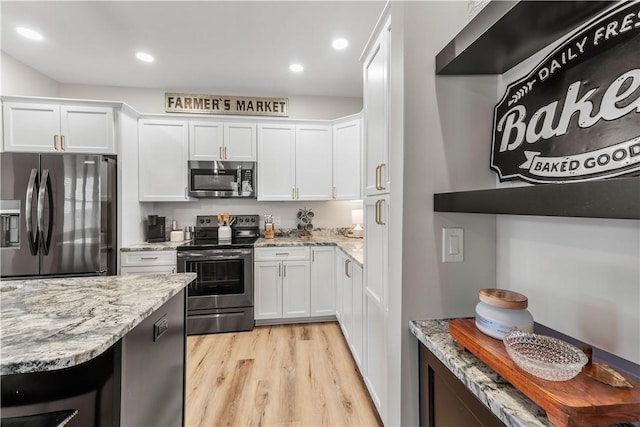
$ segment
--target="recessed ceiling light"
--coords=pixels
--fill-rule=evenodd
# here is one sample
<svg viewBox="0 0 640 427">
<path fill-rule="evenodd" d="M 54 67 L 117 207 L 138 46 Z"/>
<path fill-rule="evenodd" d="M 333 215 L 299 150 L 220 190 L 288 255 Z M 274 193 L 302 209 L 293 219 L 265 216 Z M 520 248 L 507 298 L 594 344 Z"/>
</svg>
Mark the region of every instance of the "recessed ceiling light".
<svg viewBox="0 0 640 427">
<path fill-rule="evenodd" d="M 20 35 L 29 39 L 38 41 L 43 40 L 43 36 L 39 33 L 35 31 L 28 28 L 22 27 L 17 27 L 16 30 Z"/>
<path fill-rule="evenodd" d="M 289 68 L 290 70 L 290 71 L 298 73 L 303 71 L 304 69 L 304 68 L 301 64 L 293 63 L 295 64 L 291 64 Z"/>
<path fill-rule="evenodd" d="M 136 55 L 137 58 L 142 61 L 145 62 L 150 63 L 155 61 L 153 60 L 155 60 L 153 56 L 147 53 L 141 52 L 137 52 Z"/>
<path fill-rule="evenodd" d="M 349 44 L 347 40 L 343 38 L 338 38 L 334 40 L 333 39 L 332 45 L 334 49 L 339 50 L 345 49 L 348 45 Z"/>
</svg>

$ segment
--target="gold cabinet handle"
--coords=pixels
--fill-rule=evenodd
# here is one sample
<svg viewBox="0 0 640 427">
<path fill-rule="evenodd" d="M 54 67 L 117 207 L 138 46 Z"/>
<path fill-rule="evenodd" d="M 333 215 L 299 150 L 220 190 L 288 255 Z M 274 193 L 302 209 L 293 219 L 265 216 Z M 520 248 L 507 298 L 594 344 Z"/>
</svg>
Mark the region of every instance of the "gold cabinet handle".
<svg viewBox="0 0 640 427">
<path fill-rule="evenodd" d="M 386 223 L 382 220 L 383 216 L 382 211 L 382 207 L 385 201 L 383 200 L 379 200 L 379 209 L 380 213 L 379 214 L 379 219 L 380 217 L 378 224 L 381 225 L 386 225 Z"/>
<path fill-rule="evenodd" d="M 376 224 L 379 224 L 379 204 L 380 200 L 377 200 L 375 204 L 375 220 Z"/>
<path fill-rule="evenodd" d="M 227 147 L 224 147 L 224 156 L 225 160 L 229 158 L 228 157 Z"/>
<path fill-rule="evenodd" d="M 219 151 L 218 155 L 221 160 L 223 159 L 222 148 L 222 146 L 219 146 Z"/>
<path fill-rule="evenodd" d="M 299 200 L 299 189 L 300 188 L 296 187 L 296 200 Z"/>
<path fill-rule="evenodd" d="M 286 277 L 286 265 L 284 265 L 283 268 L 283 277 Z"/>
<path fill-rule="evenodd" d="M 278 270 L 279 270 L 278 275 L 280 278 L 282 275 L 282 264 L 279 264 L 278 267 L 279 267 Z"/>
<path fill-rule="evenodd" d="M 53 136 L 53 142 L 54 150 L 58 151 L 58 136 L 57 134 Z"/>
<path fill-rule="evenodd" d="M 375 186 L 378 191 L 379 189 L 379 172 L 380 166 L 378 165 L 375 170 Z"/>
<path fill-rule="evenodd" d="M 345 260 L 345 274 L 347 278 L 351 278 L 351 276 L 349 274 L 349 268 L 350 260 L 346 259 L 348 260 Z"/>
<path fill-rule="evenodd" d="M 382 168 L 386 166 L 384 165 L 386 164 L 382 163 L 379 166 L 380 170 L 380 174 L 379 172 L 380 178 L 380 186 L 379 190 L 385 190 L 383 175 Z"/>
<path fill-rule="evenodd" d="M 65 149 L 65 136 L 63 135 L 60 136 L 61 144 L 61 150 L 64 151 Z"/>
</svg>

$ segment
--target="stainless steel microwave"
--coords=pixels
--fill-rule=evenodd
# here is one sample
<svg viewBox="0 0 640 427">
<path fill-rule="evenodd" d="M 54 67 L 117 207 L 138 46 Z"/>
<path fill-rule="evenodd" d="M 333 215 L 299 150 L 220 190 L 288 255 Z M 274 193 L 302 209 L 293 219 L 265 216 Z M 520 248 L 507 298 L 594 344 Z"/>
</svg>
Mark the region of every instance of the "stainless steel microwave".
<svg viewBox="0 0 640 427">
<path fill-rule="evenodd" d="M 198 198 L 256 198 L 256 162 L 248 162 L 209 161 L 189 161 L 189 183 L 188 192 L 190 196 Z"/>
</svg>

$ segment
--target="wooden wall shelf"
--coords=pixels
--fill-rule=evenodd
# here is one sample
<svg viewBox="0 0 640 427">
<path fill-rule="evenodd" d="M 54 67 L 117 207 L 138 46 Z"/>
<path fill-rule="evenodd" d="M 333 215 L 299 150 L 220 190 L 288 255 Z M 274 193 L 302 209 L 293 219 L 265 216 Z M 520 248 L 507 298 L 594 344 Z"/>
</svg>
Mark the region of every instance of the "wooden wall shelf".
<svg viewBox="0 0 640 427">
<path fill-rule="evenodd" d="M 469 24 L 436 56 L 436 73 L 444 75 L 489 74 L 501 74 L 569 32 L 614 3 L 607 1 L 492 1 L 469 22 Z"/>
<path fill-rule="evenodd" d="M 640 219 L 640 177 L 621 178 L 575 183 L 553 184 L 544 184 L 532 186 L 456 192 L 434 194 L 434 211 L 441 212 L 549 216 L 627 219 Z"/>
</svg>

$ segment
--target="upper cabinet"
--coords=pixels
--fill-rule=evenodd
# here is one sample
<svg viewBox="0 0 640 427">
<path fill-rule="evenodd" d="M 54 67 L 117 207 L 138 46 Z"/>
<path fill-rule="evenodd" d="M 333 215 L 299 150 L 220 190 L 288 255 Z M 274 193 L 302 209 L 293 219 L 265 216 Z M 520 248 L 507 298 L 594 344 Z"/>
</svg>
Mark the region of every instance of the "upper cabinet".
<svg viewBox="0 0 640 427">
<path fill-rule="evenodd" d="M 167 201 L 186 201 L 190 200 L 187 193 L 188 177 L 189 130 L 187 120 L 145 119 L 139 119 L 139 140 L 138 144 L 139 164 L 139 200 L 144 202 Z"/>
<path fill-rule="evenodd" d="M 114 119 L 113 108 L 106 106 L 72 105 L 45 103 L 15 102 L 3 102 L 4 135 L 4 151 L 11 152 L 57 152 L 103 154 L 115 154 Z"/>
<path fill-rule="evenodd" d="M 361 133 L 361 128 L 362 120 L 359 118 L 342 123 L 334 124 L 333 129 L 333 198 L 336 200 L 354 200 L 362 198 L 361 189 L 361 142 L 362 138 Z"/>
<path fill-rule="evenodd" d="M 203 161 L 223 160 L 228 161 L 256 161 L 256 124 L 252 123 L 209 121 L 189 121 L 189 159 Z"/>
<path fill-rule="evenodd" d="M 436 74 L 501 74 L 569 32 L 599 12 L 612 5 L 611 1 L 491 1 L 473 19 L 436 57 Z"/>
<path fill-rule="evenodd" d="M 366 196 L 388 193 L 390 189 L 389 161 L 388 157 L 389 131 L 389 114 L 388 110 L 389 94 L 389 70 L 390 20 L 388 20 L 380 32 L 375 42 L 371 47 L 365 60 L 363 73 L 364 83 L 363 103 L 364 107 L 364 141 L 366 141 L 364 153 L 364 191 Z"/>
<path fill-rule="evenodd" d="M 332 195 L 332 126 L 326 125 L 296 125 L 295 153 L 296 200 L 332 200 Z"/>
<path fill-rule="evenodd" d="M 285 201 L 292 200 L 332 200 L 332 125 L 293 125 L 277 124 L 258 124 L 258 200 L 264 201 L 271 200 Z"/>
</svg>

